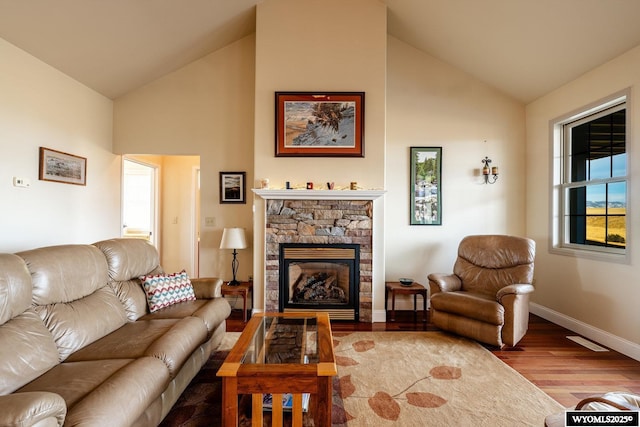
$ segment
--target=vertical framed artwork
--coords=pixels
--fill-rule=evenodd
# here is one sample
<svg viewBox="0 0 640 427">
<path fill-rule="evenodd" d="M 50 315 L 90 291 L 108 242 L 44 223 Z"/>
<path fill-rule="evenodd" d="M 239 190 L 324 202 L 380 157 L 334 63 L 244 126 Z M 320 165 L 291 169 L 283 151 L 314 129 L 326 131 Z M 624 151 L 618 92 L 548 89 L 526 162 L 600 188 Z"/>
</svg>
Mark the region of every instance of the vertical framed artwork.
<svg viewBox="0 0 640 427">
<path fill-rule="evenodd" d="M 364 92 L 276 92 L 275 96 L 276 120 L 276 132 L 275 157 L 364 157 Z"/>
<path fill-rule="evenodd" d="M 245 172 L 220 172 L 220 203 L 246 203 L 246 184 L 245 180 L 246 174 Z"/>
<path fill-rule="evenodd" d="M 442 147 L 410 147 L 410 225 L 442 225 L 441 167 L 442 157 Z"/>
<path fill-rule="evenodd" d="M 86 173 L 87 159 L 82 157 L 43 147 L 39 147 L 39 180 L 50 181 L 79 185 L 86 185 Z"/>
</svg>

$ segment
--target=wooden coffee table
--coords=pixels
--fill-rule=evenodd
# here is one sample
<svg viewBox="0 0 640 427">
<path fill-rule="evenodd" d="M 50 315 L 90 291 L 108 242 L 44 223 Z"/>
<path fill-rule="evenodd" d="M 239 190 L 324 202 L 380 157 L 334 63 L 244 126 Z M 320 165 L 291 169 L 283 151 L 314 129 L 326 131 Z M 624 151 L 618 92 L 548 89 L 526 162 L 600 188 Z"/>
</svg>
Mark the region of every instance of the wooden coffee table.
<svg viewBox="0 0 640 427">
<path fill-rule="evenodd" d="M 310 393 L 309 415 L 313 417 L 316 426 L 331 426 L 332 390 L 332 377 L 337 374 L 337 370 L 333 347 L 333 341 L 328 313 L 304 312 L 294 313 L 258 313 L 251 318 L 240 337 L 217 373 L 223 381 L 222 417 L 223 427 L 237 427 L 239 420 L 239 395 L 251 395 L 252 425 L 261 427 L 263 418 L 263 394 L 271 393 L 273 402 L 272 415 L 273 425 L 282 425 L 283 414 L 282 401 L 282 393 L 289 393 L 293 394 L 292 423 L 293 427 L 302 426 L 303 410 L 303 393 Z"/>
<path fill-rule="evenodd" d="M 390 281 L 385 283 L 385 311 L 387 307 L 388 294 L 391 293 L 392 300 L 391 313 L 391 321 L 395 321 L 395 300 L 396 294 L 402 294 L 413 295 L 414 309 L 414 320 L 417 320 L 417 295 L 421 295 L 423 299 L 423 322 L 427 322 L 427 289 L 422 285 L 414 281 L 410 286 L 403 285 L 399 282 Z"/>
</svg>

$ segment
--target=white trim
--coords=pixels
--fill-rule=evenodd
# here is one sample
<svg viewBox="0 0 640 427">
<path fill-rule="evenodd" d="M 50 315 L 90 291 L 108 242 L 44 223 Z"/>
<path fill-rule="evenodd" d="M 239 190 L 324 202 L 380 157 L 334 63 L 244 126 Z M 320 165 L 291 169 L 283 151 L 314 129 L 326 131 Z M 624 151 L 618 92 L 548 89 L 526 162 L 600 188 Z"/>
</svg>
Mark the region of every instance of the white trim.
<svg viewBox="0 0 640 427">
<path fill-rule="evenodd" d="M 640 361 L 640 344 L 632 342 L 590 325 L 538 304 L 534 303 L 530 303 L 530 312 L 540 317 L 572 331 L 592 340 L 602 345 L 634 359 Z"/>
<path fill-rule="evenodd" d="M 270 199 L 303 200 L 374 200 L 384 195 L 387 191 L 383 190 L 321 190 L 267 189 L 252 189 L 253 192 L 265 200 Z"/>
<path fill-rule="evenodd" d="M 372 323 L 379 323 L 377 322 L 385 323 L 386 321 L 386 310 L 373 310 L 372 313 Z"/>
</svg>

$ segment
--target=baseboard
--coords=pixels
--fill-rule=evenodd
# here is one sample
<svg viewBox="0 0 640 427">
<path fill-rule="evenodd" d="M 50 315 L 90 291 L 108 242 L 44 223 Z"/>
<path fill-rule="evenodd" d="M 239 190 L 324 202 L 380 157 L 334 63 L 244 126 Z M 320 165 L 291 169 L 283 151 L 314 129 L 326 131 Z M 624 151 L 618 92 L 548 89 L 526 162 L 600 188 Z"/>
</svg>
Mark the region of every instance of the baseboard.
<svg viewBox="0 0 640 427">
<path fill-rule="evenodd" d="M 617 336 L 573 318 L 538 304 L 534 303 L 530 303 L 530 312 L 540 317 L 572 331 L 581 335 L 593 341 L 634 359 L 640 361 L 640 345 Z"/>
</svg>

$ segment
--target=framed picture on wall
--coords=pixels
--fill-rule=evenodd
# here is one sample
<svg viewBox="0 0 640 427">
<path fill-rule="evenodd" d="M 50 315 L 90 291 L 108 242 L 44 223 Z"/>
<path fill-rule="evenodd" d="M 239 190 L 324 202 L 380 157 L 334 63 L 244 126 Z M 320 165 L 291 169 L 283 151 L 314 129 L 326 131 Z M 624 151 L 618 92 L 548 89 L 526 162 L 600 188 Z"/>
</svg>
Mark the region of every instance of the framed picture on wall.
<svg viewBox="0 0 640 427">
<path fill-rule="evenodd" d="M 442 213 L 441 192 L 442 186 L 441 175 L 442 147 L 410 147 L 410 225 L 442 225 Z"/>
<path fill-rule="evenodd" d="M 364 92 L 276 92 L 275 96 L 276 120 L 276 132 L 275 157 L 364 157 Z"/>
<path fill-rule="evenodd" d="M 81 185 L 86 185 L 86 175 L 87 159 L 82 157 L 43 147 L 39 147 L 39 180 L 52 181 L 70 184 Z"/>
<path fill-rule="evenodd" d="M 246 184 L 245 180 L 246 174 L 245 172 L 220 172 L 220 203 L 246 203 Z"/>
</svg>

